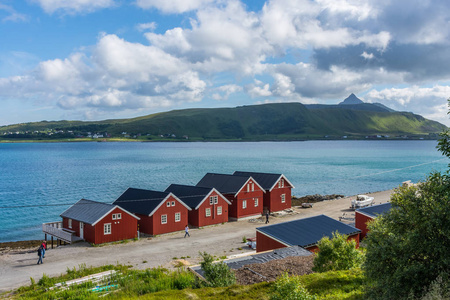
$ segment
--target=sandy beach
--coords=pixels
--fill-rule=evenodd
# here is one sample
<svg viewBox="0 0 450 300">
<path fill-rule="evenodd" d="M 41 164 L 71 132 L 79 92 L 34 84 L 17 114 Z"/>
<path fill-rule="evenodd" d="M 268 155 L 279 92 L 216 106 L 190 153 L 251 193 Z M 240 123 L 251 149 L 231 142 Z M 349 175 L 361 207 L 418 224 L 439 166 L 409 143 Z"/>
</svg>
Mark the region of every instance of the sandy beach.
<svg viewBox="0 0 450 300">
<path fill-rule="evenodd" d="M 172 268 L 175 260 L 184 257 L 191 264 L 197 264 L 200 260 L 199 251 L 205 251 L 217 257 L 235 255 L 247 252 L 255 252 L 242 243 L 242 237 L 254 237 L 256 233 L 255 228 L 265 226 L 264 219 L 258 220 L 245 220 L 197 229 L 191 229 L 191 238 L 184 238 L 184 232 L 173 233 L 150 238 L 142 238 L 138 241 L 131 241 L 127 243 L 109 244 L 94 248 L 85 242 L 53 248 L 49 245 L 42 265 L 37 265 L 37 258 L 36 249 L 20 250 L 7 250 L 0 253 L 0 292 L 11 290 L 30 283 L 30 277 L 39 280 L 44 273 L 48 276 L 55 276 L 66 272 L 67 268 L 72 268 L 84 264 L 88 266 L 98 266 L 108 264 L 117 264 L 130 265 L 135 268 L 142 269 L 160 266 Z M 351 200 L 357 198 L 353 196 L 334 200 L 330 200 L 317 203 L 311 208 L 293 207 L 293 213 L 275 216 L 270 218 L 270 224 L 272 224 L 323 214 L 338 220 L 345 212 L 350 218 L 354 212 L 349 208 Z M 388 202 L 393 190 L 389 190 L 369 194 L 375 197 L 375 205 Z"/>
</svg>

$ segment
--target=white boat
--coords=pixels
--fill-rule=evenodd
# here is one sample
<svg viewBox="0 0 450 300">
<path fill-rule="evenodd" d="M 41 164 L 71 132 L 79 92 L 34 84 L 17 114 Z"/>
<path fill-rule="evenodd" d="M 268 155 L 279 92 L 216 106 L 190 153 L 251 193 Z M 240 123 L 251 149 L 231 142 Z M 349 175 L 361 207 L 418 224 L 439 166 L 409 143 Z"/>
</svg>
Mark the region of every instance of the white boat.
<svg viewBox="0 0 450 300">
<path fill-rule="evenodd" d="M 351 207 L 352 209 L 356 209 L 372 205 L 374 201 L 374 197 L 372 197 L 365 195 L 357 195 L 356 199 L 351 201 Z"/>
</svg>

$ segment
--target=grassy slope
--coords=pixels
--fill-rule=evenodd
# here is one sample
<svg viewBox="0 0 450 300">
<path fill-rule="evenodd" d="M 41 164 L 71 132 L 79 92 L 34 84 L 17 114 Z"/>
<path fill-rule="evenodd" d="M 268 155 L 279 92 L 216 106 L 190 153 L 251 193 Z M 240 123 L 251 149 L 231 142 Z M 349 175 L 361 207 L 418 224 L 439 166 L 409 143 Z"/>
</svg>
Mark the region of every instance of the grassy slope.
<svg viewBox="0 0 450 300">
<path fill-rule="evenodd" d="M 157 135 L 166 134 L 174 134 L 180 137 L 187 134 L 190 138 L 207 139 L 291 139 L 323 136 L 388 134 L 424 134 L 440 132 L 446 127 L 441 124 L 411 113 L 397 112 L 387 112 L 343 109 L 333 106 L 310 110 L 300 103 L 280 103 L 276 104 L 255 105 L 232 108 L 200 109 L 193 109 L 177 110 L 130 119 L 108 120 L 93 122 L 67 121 L 27 123 L 0 127 L 0 132 L 11 131 L 58 129 L 81 131 L 102 132 L 106 131 L 114 136 L 120 136 L 122 132 Z"/>
</svg>

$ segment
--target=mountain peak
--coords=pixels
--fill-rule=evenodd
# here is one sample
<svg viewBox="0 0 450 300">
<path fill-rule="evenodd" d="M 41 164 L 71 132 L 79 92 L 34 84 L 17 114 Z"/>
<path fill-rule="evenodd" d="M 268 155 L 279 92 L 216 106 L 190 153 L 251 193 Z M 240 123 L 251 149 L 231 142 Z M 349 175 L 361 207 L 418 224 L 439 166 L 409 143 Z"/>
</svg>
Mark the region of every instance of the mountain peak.
<svg viewBox="0 0 450 300">
<path fill-rule="evenodd" d="M 344 101 L 339 103 L 339 105 L 349 105 L 360 104 L 365 103 L 362 100 L 357 97 L 353 94 L 353 93 L 347 97 Z"/>
</svg>

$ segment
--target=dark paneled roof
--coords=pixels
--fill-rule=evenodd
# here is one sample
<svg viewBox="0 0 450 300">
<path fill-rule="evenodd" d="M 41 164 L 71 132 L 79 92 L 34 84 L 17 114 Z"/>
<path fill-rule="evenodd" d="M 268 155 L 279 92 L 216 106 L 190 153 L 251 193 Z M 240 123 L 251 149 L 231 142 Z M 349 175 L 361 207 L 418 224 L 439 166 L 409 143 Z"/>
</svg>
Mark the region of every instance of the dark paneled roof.
<svg viewBox="0 0 450 300">
<path fill-rule="evenodd" d="M 380 204 L 358 209 L 357 212 L 359 212 L 370 217 L 374 218 L 378 215 L 382 215 L 388 212 L 391 208 L 392 207 L 390 202 L 382 204 Z"/>
<path fill-rule="evenodd" d="M 201 187 L 214 188 L 223 194 L 236 194 L 244 185 L 248 180 L 250 176 L 239 176 L 224 174 L 208 173 L 197 183 L 196 187 Z"/>
<path fill-rule="evenodd" d="M 81 199 L 76 203 L 69 208 L 60 215 L 62 217 L 71 219 L 79 221 L 88 224 L 93 224 L 106 215 L 110 211 L 115 208 L 115 205 L 85 199 Z"/>
<path fill-rule="evenodd" d="M 324 215 L 317 216 L 291 221 L 257 228 L 258 231 L 267 235 L 289 246 L 297 245 L 303 247 L 311 246 L 317 244 L 319 240 L 325 236 L 332 238 L 332 233 L 338 231 L 340 234 L 351 235 L 361 232 L 360 230 L 352 226 L 348 225 Z"/>
<path fill-rule="evenodd" d="M 153 211 L 170 193 L 157 191 L 140 189 L 132 188 L 128 188 L 113 204 L 121 207 L 130 212 L 149 216 Z"/>
<path fill-rule="evenodd" d="M 204 199 L 212 190 L 214 188 L 208 188 L 193 186 L 172 184 L 164 191 L 168 193 L 171 192 L 186 204 L 192 209 L 195 209 Z"/>
<path fill-rule="evenodd" d="M 264 188 L 266 190 L 270 190 L 278 181 L 282 175 L 282 174 L 265 173 L 251 172 L 247 172 L 237 171 L 233 173 L 233 175 L 250 177 L 250 176 L 256 180 L 260 186 Z"/>
</svg>

